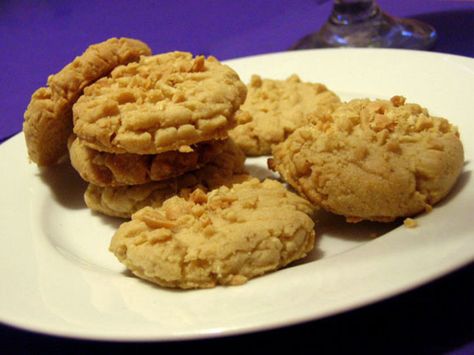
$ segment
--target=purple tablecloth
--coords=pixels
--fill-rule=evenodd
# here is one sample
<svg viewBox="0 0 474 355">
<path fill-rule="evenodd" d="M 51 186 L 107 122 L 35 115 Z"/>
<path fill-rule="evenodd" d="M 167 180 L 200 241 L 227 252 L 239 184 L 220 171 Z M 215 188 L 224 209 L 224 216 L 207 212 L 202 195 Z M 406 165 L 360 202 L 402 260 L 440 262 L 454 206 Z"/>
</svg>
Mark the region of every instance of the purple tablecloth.
<svg viewBox="0 0 474 355">
<path fill-rule="evenodd" d="M 131 1 L 118 0 L 112 1 L 65 1 L 1 0 L 0 5 L 0 43 L 2 51 L 0 62 L 0 105 L 2 112 L 0 123 L 0 141 L 21 131 L 24 111 L 34 90 L 45 83 L 48 75 L 56 72 L 92 43 L 100 42 L 110 37 L 133 37 L 146 41 L 155 53 L 179 49 L 199 54 L 212 54 L 222 60 L 249 55 L 287 50 L 300 37 L 319 28 L 328 17 L 331 7 L 331 1 L 301 0 L 250 0 L 228 1 L 207 0 Z M 377 349 L 381 353 L 436 353 L 454 351 L 458 353 L 474 353 L 473 267 L 470 266 L 441 280 L 396 298 L 346 314 L 290 328 L 258 334 L 204 342 L 150 346 L 149 350 L 175 350 L 251 348 L 263 341 L 268 348 L 281 346 L 286 343 L 298 351 L 359 352 L 368 349 Z M 423 1 L 404 0 L 392 1 L 378 1 L 384 10 L 395 16 L 417 18 L 432 24 L 438 31 L 439 38 L 434 51 L 474 57 L 474 1 L 431 0 Z M 83 352 L 77 349 L 118 351 L 123 348 L 118 346 L 106 348 L 105 344 L 72 341 L 31 334 L 1 326 L 0 335 L 2 342 L 35 352 L 56 350 L 60 353 Z"/>
<path fill-rule="evenodd" d="M 34 90 L 45 83 L 47 76 L 58 71 L 89 45 L 116 36 L 124 36 L 142 39 L 150 45 L 154 53 L 176 50 L 186 50 L 198 54 L 212 54 L 222 60 L 231 58 L 286 50 L 299 38 L 319 28 L 329 15 L 332 3 L 312 0 L 249 0 L 229 1 L 195 0 L 143 1 L 61 1 L 3 0 L 0 4 L 0 39 L 2 54 L 0 61 L 2 73 L 0 78 L 2 118 L 0 122 L 0 141 L 20 131 L 24 111 Z M 439 32 L 439 40 L 434 50 L 474 57 L 474 3 L 457 1 L 423 1 L 400 0 L 379 2 L 383 9 L 395 16 L 419 18 L 433 24 Z"/>
</svg>

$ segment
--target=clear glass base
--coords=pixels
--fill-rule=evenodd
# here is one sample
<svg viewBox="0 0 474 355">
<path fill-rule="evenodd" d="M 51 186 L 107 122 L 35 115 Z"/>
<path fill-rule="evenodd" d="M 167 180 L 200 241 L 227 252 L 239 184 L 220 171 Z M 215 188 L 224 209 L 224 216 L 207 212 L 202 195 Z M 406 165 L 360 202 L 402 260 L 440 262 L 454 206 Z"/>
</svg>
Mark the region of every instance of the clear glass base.
<svg viewBox="0 0 474 355">
<path fill-rule="evenodd" d="M 306 36 L 292 46 L 291 49 L 325 48 L 329 47 L 370 47 L 393 48 L 422 49 L 430 49 L 436 41 L 437 36 L 435 30 L 429 25 L 419 21 L 411 19 L 401 19 L 392 17 L 384 13 L 377 6 L 366 9 L 366 18 L 356 18 L 349 16 L 335 7 L 329 21 L 317 32 Z"/>
</svg>

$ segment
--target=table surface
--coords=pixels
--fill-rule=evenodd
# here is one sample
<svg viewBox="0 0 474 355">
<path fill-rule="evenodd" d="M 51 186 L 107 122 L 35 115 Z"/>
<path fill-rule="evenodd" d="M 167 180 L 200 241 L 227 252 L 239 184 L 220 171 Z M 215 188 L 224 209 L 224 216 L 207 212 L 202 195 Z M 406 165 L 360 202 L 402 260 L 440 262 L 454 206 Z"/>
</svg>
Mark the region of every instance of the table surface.
<svg viewBox="0 0 474 355">
<path fill-rule="evenodd" d="M 44 84 L 48 75 L 55 73 L 90 44 L 99 42 L 111 37 L 133 37 L 146 41 L 155 53 L 180 49 L 199 54 L 211 54 L 222 60 L 264 53 L 284 51 L 305 34 L 317 30 L 328 17 L 331 9 L 331 1 L 303 0 L 250 0 L 228 1 L 207 0 L 131 1 L 70 1 L 52 0 L 48 1 L 4 0 L 0 2 L 0 42 L 2 50 L 0 83 L 2 116 L 0 120 L 0 142 L 21 131 L 24 111 L 33 91 Z M 435 353 L 474 354 L 474 266 L 470 265 L 429 284 L 396 297 L 346 313 L 300 325 L 265 332 L 224 338 L 176 343 L 117 344 L 66 339 L 31 333 L 0 324 L 0 338 L 3 346 L 11 346 L 14 353 L 79 353 L 100 351 L 117 352 L 136 350 L 145 352 L 188 350 L 193 352 L 235 349 L 256 352 L 260 344 L 270 351 L 288 344 L 294 352 L 349 353 L 374 350 L 380 353 Z M 396 1 L 380 0 L 379 4 L 383 10 L 395 16 L 416 18 L 432 24 L 437 30 L 439 38 L 434 51 L 474 57 L 474 1 L 432 0 L 422 1 L 402 0 Z"/>
</svg>

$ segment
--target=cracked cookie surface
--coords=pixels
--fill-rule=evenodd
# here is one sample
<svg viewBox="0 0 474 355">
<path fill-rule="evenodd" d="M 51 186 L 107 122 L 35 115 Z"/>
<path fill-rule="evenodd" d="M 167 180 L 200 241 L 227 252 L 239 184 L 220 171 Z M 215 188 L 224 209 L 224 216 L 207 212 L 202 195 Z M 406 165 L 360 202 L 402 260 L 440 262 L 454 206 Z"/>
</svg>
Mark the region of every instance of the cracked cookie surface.
<svg viewBox="0 0 474 355">
<path fill-rule="evenodd" d="M 292 262 L 303 257 L 313 249 L 315 240 L 314 224 L 310 216 L 314 209 L 308 201 L 289 191 L 281 183 L 271 180 L 260 181 L 253 179 L 244 183 L 235 185 L 231 188 L 222 187 L 207 194 L 200 190 L 193 191 L 189 199 L 174 197 L 164 202 L 161 208 L 146 207 L 133 215 L 132 220 L 121 225 L 111 241 L 110 249 L 123 264 L 136 276 L 165 287 L 189 289 L 190 288 L 207 288 L 219 285 L 237 285 L 245 283 L 249 279 L 283 267 Z"/>
<path fill-rule="evenodd" d="M 139 185 L 115 187 L 101 187 L 90 183 L 84 195 L 86 205 L 91 209 L 106 215 L 124 218 L 128 218 L 136 211 L 146 206 L 159 207 L 167 199 L 176 195 L 187 196 L 197 188 L 211 190 L 224 185 L 228 186 L 250 179 L 244 167 L 245 155 L 230 139 L 225 142 L 223 150 L 212 159 L 209 163 L 198 169 L 173 178 Z"/>
<path fill-rule="evenodd" d="M 315 123 L 298 129 L 284 142 L 274 147 L 273 152 L 274 158 L 268 162 L 293 187 L 311 201 L 336 214 L 344 215 L 349 222 L 368 220 L 387 222 L 399 217 L 410 216 L 429 209 L 450 191 L 461 172 L 464 160 L 463 148 L 457 129 L 445 119 L 430 116 L 427 110 L 416 104 L 408 104 L 403 97 L 396 96 L 389 100 L 353 100 L 340 106 L 331 114 L 313 118 Z"/>
<path fill-rule="evenodd" d="M 149 48 L 144 42 L 127 38 L 112 38 L 106 41 L 89 46 L 82 55 L 75 58 L 73 62 L 67 65 L 59 72 L 49 77 L 47 83 L 47 87 L 40 88 L 34 92 L 24 116 L 23 129 L 30 159 L 39 165 L 44 166 L 53 165 L 67 153 L 67 141 L 73 130 L 72 107 L 87 85 L 106 75 L 117 66 L 139 60 L 140 56 L 152 54 Z"/>
<path fill-rule="evenodd" d="M 94 149 L 116 153 L 155 154 L 170 150 L 176 150 L 183 146 L 213 139 L 222 139 L 227 137 L 227 131 L 235 125 L 234 115 L 246 97 L 246 87 L 240 80 L 236 72 L 213 57 L 206 58 L 202 56 L 193 57 L 191 53 L 181 52 L 171 52 L 163 54 L 141 58 L 140 62 L 118 67 L 107 77 L 101 79 L 84 90 L 83 94 L 73 107 L 74 121 L 74 133 Z"/>
<path fill-rule="evenodd" d="M 195 170 L 206 164 L 223 150 L 226 144 L 226 140 L 216 140 L 204 142 L 188 147 L 183 151 L 169 151 L 153 155 L 124 154 L 116 154 L 97 151 L 88 147 L 78 137 L 70 137 L 69 149 L 71 164 L 84 180 L 97 186 L 110 187 L 144 184 L 153 181 L 160 181 L 181 175 L 189 171 Z"/>
<path fill-rule="evenodd" d="M 296 129 L 308 123 L 306 115 L 314 111 L 321 112 L 332 111 L 336 105 L 340 103 L 338 96 L 321 84 L 301 81 L 297 75 L 293 75 L 285 80 L 262 79 L 259 75 L 253 75 L 248 87 L 247 99 L 241 107 L 241 112 L 236 116 L 238 125 L 228 133 L 248 156 L 269 155 L 273 145 L 281 142 Z"/>
</svg>

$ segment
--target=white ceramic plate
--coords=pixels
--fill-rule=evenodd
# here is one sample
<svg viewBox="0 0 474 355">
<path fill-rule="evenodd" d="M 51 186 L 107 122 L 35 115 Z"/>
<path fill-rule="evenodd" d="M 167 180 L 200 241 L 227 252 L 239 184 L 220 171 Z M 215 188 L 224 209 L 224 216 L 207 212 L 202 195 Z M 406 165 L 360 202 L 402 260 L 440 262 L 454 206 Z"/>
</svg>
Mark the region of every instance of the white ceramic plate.
<svg viewBox="0 0 474 355">
<path fill-rule="evenodd" d="M 2 191 L 0 222 L 1 237 L 0 260 L 0 322 L 39 332 L 80 338 L 126 340 L 178 340 L 235 334 L 277 327 L 319 318 L 348 310 L 406 291 L 459 268 L 474 259 L 474 242 L 472 216 L 474 209 L 474 184 L 472 179 L 474 90 L 474 60 L 456 56 L 403 50 L 340 50 L 336 49 L 275 54 L 233 60 L 228 62 L 246 82 L 254 72 L 270 78 L 284 78 L 295 72 L 305 80 L 322 82 L 345 98 L 358 97 L 389 97 L 398 93 L 429 108 L 431 113 L 447 117 L 460 128 L 465 147 L 466 163 L 463 173 L 451 194 L 430 213 L 417 218 L 419 226 L 412 230 L 396 224 L 382 225 L 367 223 L 349 225 L 337 217 L 323 214 L 317 230 L 320 238 L 316 251 L 304 261 L 283 270 L 252 280 L 243 286 L 191 291 L 177 291 L 162 289 L 130 276 L 108 250 L 108 243 L 120 221 L 92 214 L 83 204 L 82 195 L 85 186 L 67 164 L 42 171 L 33 164 L 28 164 L 22 134 L 0 145 L 0 164 Z M 265 174 L 265 159 L 249 160 L 251 170 Z"/>
</svg>

